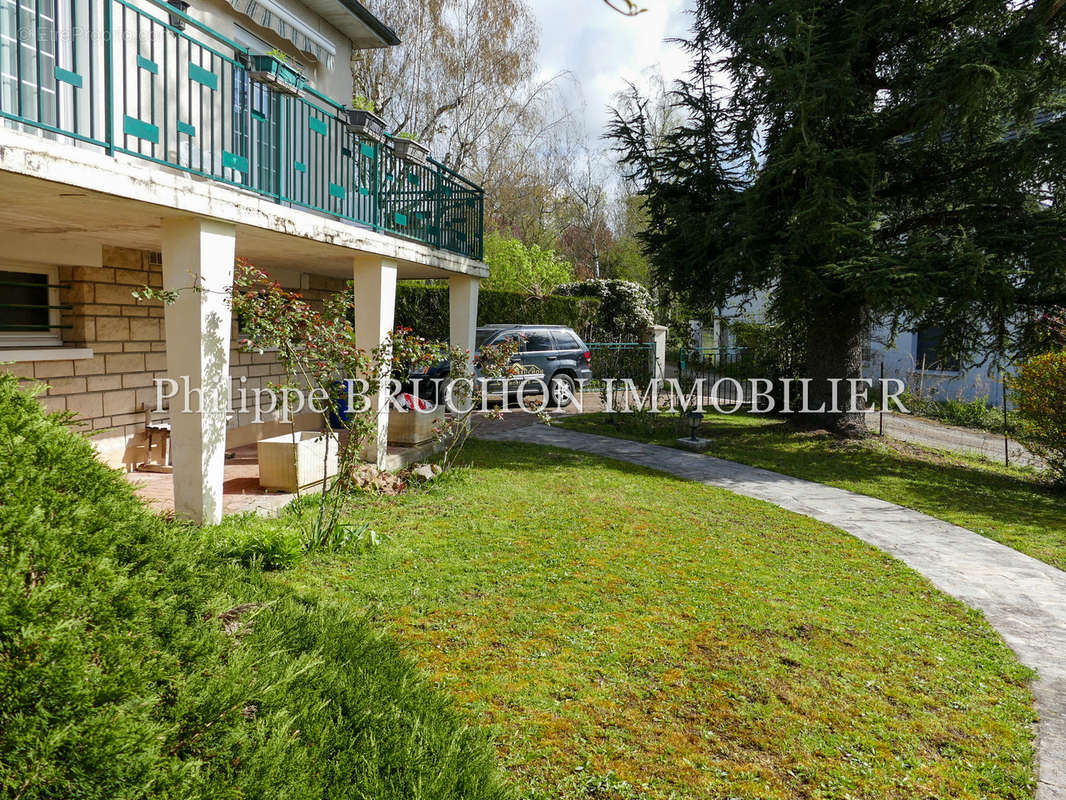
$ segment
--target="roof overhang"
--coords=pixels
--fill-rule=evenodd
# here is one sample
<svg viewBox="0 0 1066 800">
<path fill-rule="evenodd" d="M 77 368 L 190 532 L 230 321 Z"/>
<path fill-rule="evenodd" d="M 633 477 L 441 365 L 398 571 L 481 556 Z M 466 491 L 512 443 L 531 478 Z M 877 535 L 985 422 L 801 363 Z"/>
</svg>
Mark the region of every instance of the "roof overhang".
<svg viewBox="0 0 1066 800">
<path fill-rule="evenodd" d="M 302 3 L 319 15 L 349 38 L 355 49 L 374 49 L 400 45 L 400 40 L 396 33 L 357 0 L 301 0 Z"/>
</svg>

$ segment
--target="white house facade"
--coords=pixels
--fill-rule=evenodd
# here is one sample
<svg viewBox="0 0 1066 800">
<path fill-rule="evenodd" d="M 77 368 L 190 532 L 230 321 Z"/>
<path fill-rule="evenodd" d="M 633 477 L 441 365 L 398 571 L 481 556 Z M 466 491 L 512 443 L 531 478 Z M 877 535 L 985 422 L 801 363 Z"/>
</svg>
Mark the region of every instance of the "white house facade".
<svg viewBox="0 0 1066 800">
<path fill-rule="evenodd" d="M 983 401 L 998 407 L 1003 400 L 1005 374 L 1009 378 L 1011 367 L 1004 370 L 996 365 L 990 354 L 978 354 L 976 366 L 963 366 L 940 353 L 941 335 L 939 329 L 929 328 L 899 331 L 894 336 L 888 324 L 873 325 L 867 336 L 863 354 L 864 376 L 873 380 L 879 379 L 883 369 L 885 378 L 899 379 L 914 391 L 935 400 Z M 730 323 L 740 320 L 761 323 L 765 321 L 765 297 L 760 295 L 743 300 L 739 299 L 719 312 L 713 331 L 700 328 L 702 346 L 729 350 L 737 344 L 730 328 Z"/>
</svg>

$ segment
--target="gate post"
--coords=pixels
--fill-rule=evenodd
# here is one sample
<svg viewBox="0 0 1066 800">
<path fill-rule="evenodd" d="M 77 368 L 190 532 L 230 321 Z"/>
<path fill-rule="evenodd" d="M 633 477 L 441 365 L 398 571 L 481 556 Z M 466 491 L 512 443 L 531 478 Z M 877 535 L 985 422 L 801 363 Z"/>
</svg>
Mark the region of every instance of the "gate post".
<svg viewBox="0 0 1066 800">
<path fill-rule="evenodd" d="M 652 345 L 649 349 L 649 368 L 653 380 L 661 381 L 665 380 L 666 350 L 668 327 L 660 325 L 652 325 L 645 334 L 644 341 Z"/>
</svg>

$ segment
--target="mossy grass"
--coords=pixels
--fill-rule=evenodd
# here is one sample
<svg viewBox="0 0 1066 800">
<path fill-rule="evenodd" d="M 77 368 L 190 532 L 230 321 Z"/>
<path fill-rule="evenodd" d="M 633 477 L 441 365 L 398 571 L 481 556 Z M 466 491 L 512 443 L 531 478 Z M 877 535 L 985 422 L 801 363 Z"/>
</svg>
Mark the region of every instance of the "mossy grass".
<svg viewBox="0 0 1066 800">
<path fill-rule="evenodd" d="M 1066 569 L 1066 493 L 1031 468 L 1007 467 L 982 458 L 933 449 L 876 436 L 860 440 L 842 440 L 827 433 L 797 430 L 789 422 L 763 415 L 711 413 L 704 417 L 700 435 L 714 442 L 706 454 L 842 488 L 893 502 L 966 528 L 1061 569 Z M 637 420 L 624 415 L 591 414 L 566 418 L 559 424 L 569 429 L 673 446 L 678 435 L 688 436 L 688 427 L 680 434 L 676 414 Z"/>
<path fill-rule="evenodd" d="M 531 799 L 638 798 L 1028 798 L 1033 790 L 1029 675 L 981 616 L 940 593 L 902 564 L 836 529 L 766 504 L 619 462 L 529 445 L 474 441 L 463 452 L 468 464 L 401 498 L 361 497 L 355 516 L 381 534 L 380 545 L 359 552 L 311 555 L 294 570 L 271 572 L 270 579 L 308 598 L 329 598 L 388 627 L 438 684 L 491 731 L 516 793 Z"/>
</svg>

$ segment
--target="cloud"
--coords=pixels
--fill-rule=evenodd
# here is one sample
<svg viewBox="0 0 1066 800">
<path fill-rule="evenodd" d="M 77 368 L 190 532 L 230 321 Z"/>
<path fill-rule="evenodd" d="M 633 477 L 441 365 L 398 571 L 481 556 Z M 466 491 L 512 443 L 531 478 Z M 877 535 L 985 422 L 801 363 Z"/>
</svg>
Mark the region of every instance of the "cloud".
<svg viewBox="0 0 1066 800">
<path fill-rule="evenodd" d="M 583 106 L 582 114 L 589 137 L 598 137 L 608 119 L 607 107 L 616 93 L 624 89 L 627 81 L 643 86 L 647 84 L 643 72 L 650 67 L 659 66 L 668 81 L 683 75 L 689 61 L 677 44 L 666 43 L 667 39 L 686 35 L 689 22 L 685 9 L 692 4 L 690 0 L 642 0 L 648 10 L 635 17 L 626 17 L 613 11 L 601 0 L 530 0 L 541 28 L 541 77 L 547 77 L 564 71 L 572 73 L 577 82 L 577 90 L 567 99 L 579 109 Z"/>
</svg>

